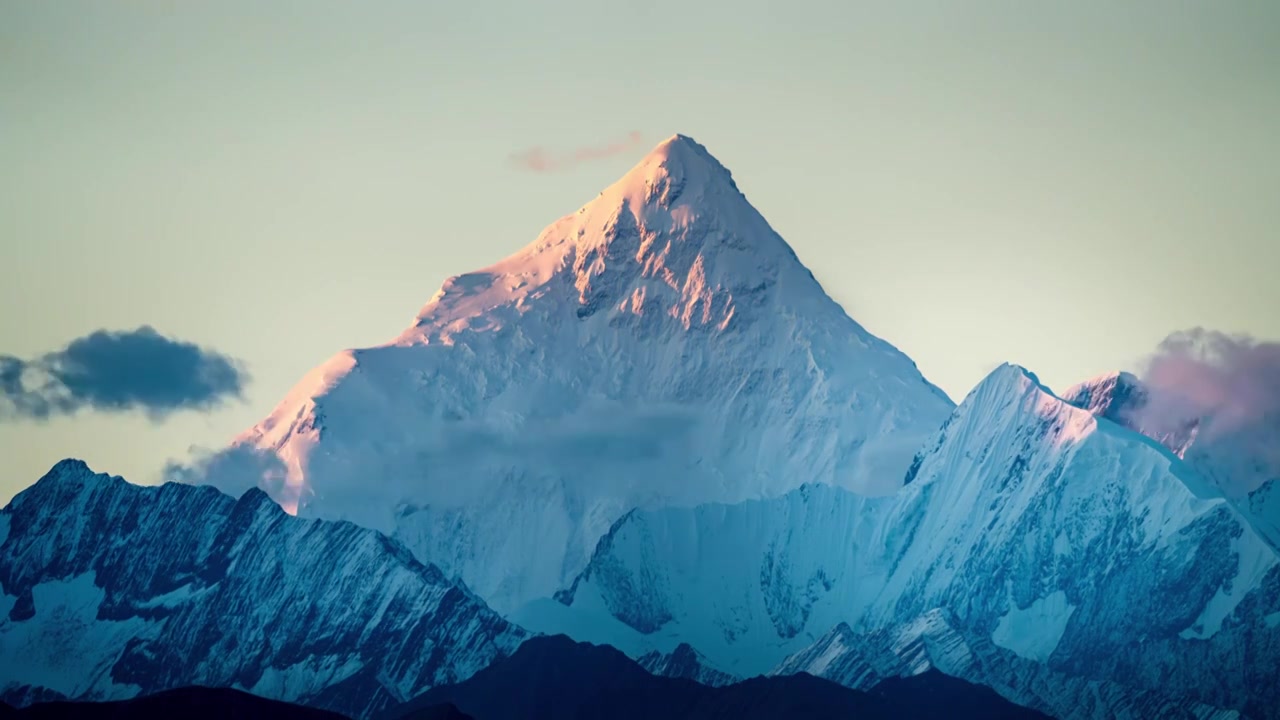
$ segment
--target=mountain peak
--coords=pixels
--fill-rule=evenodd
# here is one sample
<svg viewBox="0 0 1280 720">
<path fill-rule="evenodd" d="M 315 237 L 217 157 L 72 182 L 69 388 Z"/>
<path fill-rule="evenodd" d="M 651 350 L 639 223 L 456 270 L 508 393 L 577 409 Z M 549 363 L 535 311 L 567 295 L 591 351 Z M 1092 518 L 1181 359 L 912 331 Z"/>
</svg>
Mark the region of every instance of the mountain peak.
<svg viewBox="0 0 1280 720">
<path fill-rule="evenodd" d="M 589 206 L 599 204 L 602 199 L 607 210 L 613 211 L 625 205 L 639 220 L 643 220 L 646 207 L 650 209 L 684 206 L 692 208 L 699 214 L 720 212 L 740 205 L 750 209 L 750 205 L 734 183 L 731 172 L 700 143 L 688 136 L 676 134 L 661 142 L 618 181 L 601 193 L 600 198 Z"/>
<path fill-rule="evenodd" d="M 1013 363 L 1005 362 L 995 368 L 970 392 L 971 396 L 985 391 L 989 392 L 993 389 L 1002 393 L 1012 390 L 1021 394 L 1033 388 L 1046 394 L 1053 395 L 1052 391 L 1043 384 L 1035 373 L 1024 367 Z"/>
<path fill-rule="evenodd" d="M 1023 417 L 1037 417 L 1040 421 L 1052 424 L 1056 429 L 1055 438 L 1060 441 L 1079 441 L 1096 430 L 1097 422 L 1094 415 L 1066 401 L 1041 382 L 1035 373 L 1017 364 L 1004 363 L 994 370 L 974 388 L 956 410 L 948 424 L 952 424 L 958 419 L 968 417 L 981 417 L 986 422 L 1000 424 L 1019 423 Z"/>
<path fill-rule="evenodd" d="M 45 492 L 66 493 L 76 494 L 96 481 L 120 480 L 109 475 L 96 473 L 82 460 L 71 457 L 59 461 L 33 485 L 20 493 L 13 499 L 15 503 L 32 494 Z"/>
<path fill-rule="evenodd" d="M 679 134 L 657 145 L 625 175 L 578 209 L 547 226 L 531 244 L 494 265 L 448 278 L 406 331 L 389 344 L 342 353 L 304 378 L 262 423 L 238 437 L 231 451 L 252 459 L 253 476 L 287 510 L 306 516 L 345 519 L 405 540 L 421 558 L 455 562 L 446 568 L 504 612 L 565 587 L 585 566 L 593 548 L 626 509 L 663 502 L 735 501 L 787 492 L 802 482 L 843 485 L 874 494 L 894 493 L 915 449 L 955 407 L 903 354 L 859 325 L 828 295 L 788 245 L 737 189 L 728 170 L 695 140 Z M 245 484 L 219 470 L 213 483 L 240 494 Z"/>
<path fill-rule="evenodd" d="M 682 145 L 688 147 L 695 147 L 705 149 L 703 146 L 691 137 L 680 133 L 675 133 L 660 143 L 654 150 L 669 147 L 675 145 Z"/>
<path fill-rule="evenodd" d="M 64 477 L 77 477 L 89 475 L 93 475 L 94 473 L 85 461 L 77 458 L 66 458 L 55 463 L 42 479 L 48 478 L 52 479 Z"/>
<path fill-rule="evenodd" d="M 729 170 L 693 138 L 677 134 L 658 144 L 627 173 L 573 213 L 549 225 L 532 244 L 492 266 L 450 279 L 419 313 L 416 324 L 397 343 L 449 342 L 459 329 L 499 328 L 533 309 L 605 323 L 620 322 L 652 327 L 666 317 L 685 329 L 726 330 L 762 314 L 758 308 L 782 302 L 793 308 L 824 306 L 829 313 L 835 306 L 794 252 L 738 189 Z"/>
<path fill-rule="evenodd" d="M 734 194 L 740 195 L 732 179 L 731 172 L 702 145 L 688 136 L 676 134 L 660 143 L 616 184 L 630 190 L 646 189 L 670 183 L 681 186 L 692 184 L 696 186 L 716 182 L 720 182 L 732 188 Z"/>
<path fill-rule="evenodd" d="M 709 164 L 724 170 L 723 166 L 710 154 L 704 146 L 691 137 L 677 133 L 667 138 L 653 148 L 642 163 L 655 159 L 677 166 L 687 164 L 696 164 L 700 163 Z"/>
<path fill-rule="evenodd" d="M 1131 373 L 1122 371 L 1115 371 L 1100 375 L 1068 388 L 1062 395 L 1063 400 L 1074 406 L 1088 411 L 1098 417 L 1103 417 L 1121 424 L 1126 424 L 1126 415 L 1143 406 L 1147 401 L 1147 390 L 1141 380 Z"/>
</svg>

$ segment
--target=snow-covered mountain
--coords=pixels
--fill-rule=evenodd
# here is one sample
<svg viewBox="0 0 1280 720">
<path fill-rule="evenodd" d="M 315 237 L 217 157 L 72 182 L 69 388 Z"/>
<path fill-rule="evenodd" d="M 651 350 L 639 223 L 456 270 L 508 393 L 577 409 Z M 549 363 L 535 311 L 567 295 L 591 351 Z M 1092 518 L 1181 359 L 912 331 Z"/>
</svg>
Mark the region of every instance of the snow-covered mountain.
<svg viewBox="0 0 1280 720">
<path fill-rule="evenodd" d="M 946 613 L 974 648 L 998 648 L 1006 664 L 934 662 L 968 680 L 990 685 L 1016 702 L 1060 716 L 1144 716 L 1154 693 L 1196 716 L 1207 706 L 1275 718 L 1280 696 L 1280 560 L 1225 500 L 1192 492 L 1206 482 L 1159 443 L 1061 400 L 1020 367 L 1005 366 L 994 372 L 967 397 L 912 465 L 907 485 L 894 497 L 868 498 L 831 486 L 807 486 L 779 498 L 629 513 L 600 543 L 586 571 L 557 599 L 531 603 L 512 616 L 530 629 L 563 632 L 582 640 L 611 643 L 635 657 L 687 643 L 721 671 L 746 676 L 769 671 L 841 626 L 859 637 L 906 627 L 935 612 Z"/>
<path fill-rule="evenodd" d="M 1074 386 L 1063 393 L 1064 400 L 1156 440 L 1187 462 L 1207 483 L 1199 492 L 1221 495 L 1237 509 L 1276 551 L 1280 553 L 1280 477 L 1275 477 L 1274 458 L 1280 455 L 1274 443 L 1280 436 L 1280 417 L 1254 424 L 1234 422 L 1225 432 L 1214 426 L 1214 418 L 1169 416 L 1163 408 L 1147 413 L 1150 390 L 1140 379 L 1130 373 L 1118 372 L 1102 375 Z"/>
<path fill-rule="evenodd" d="M 186 685 L 232 688 L 363 717 L 441 683 L 457 682 L 513 651 L 529 634 L 501 619 L 476 596 L 383 535 L 349 524 L 291 518 L 259 490 L 250 490 L 237 500 L 212 488 L 171 483 L 158 487 L 134 486 L 120 478 L 93 474 L 82 462 L 66 460 L 12 500 L 0 516 L 0 698 L 15 705 L 56 698 L 114 700 Z"/>
<path fill-rule="evenodd" d="M 448 279 L 406 332 L 387 345 L 341 353 L 304 378 L 263 422 L 246 433 L 201 480 L 238 493 L 248 480 L 298 516 L 348 520 L 393 535 L 420 557 L 456 574 L 496 608 L 505 611 L 565 586 L 585 565 L 597 541 L 629 509 L 777 496 L 810 481 L 882 495 L 897 489 L 916 449 L 954 408 L 947 396 L 924 379 L 910 359 L 851 320 L 740 192 L 728 171 L 693 139 L 674 135 L 590 203 L 546 228 L 531 245 L 493 266 Z"/>
</svg>

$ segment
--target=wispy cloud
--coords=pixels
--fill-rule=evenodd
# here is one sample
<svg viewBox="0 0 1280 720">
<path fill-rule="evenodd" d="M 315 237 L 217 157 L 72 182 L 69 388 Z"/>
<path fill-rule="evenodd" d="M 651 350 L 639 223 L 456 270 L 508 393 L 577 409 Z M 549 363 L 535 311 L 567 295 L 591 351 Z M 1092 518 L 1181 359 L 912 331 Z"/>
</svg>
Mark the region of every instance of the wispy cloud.
<svg viewBox="0 0 1280 720">
<path fill-rule="evenodd" d="M 624 138 L 607 144 L 596 146 L 584 146 L 568 152 L 555 153 L 541 146 L 534 147 L 512 156 L 511 161 L 517 167 L 534 172 L 543 173 L 567 170 L 583 163 L 615 156 L 632 150 L 640 146 L 643 141 L 643 135 L 638 131 L 632 131 Z"/>
<path fill-rule="evenodd" d="M 643 487 L 652 498 L 684 498 L 691 486 L 684 475 L 662 474 L 661 469 L 690 456 L 699 432 L 698 415 L 685 407 L 673 405 L 638 405 L 594 400 L 555 418 L 530 418 L 511 425 L 506 419 L 476 418 L 453 420 L 432 426 L 430 432 L 417 433 L 396 446 L 383 448 L 351 467 L 323 476 L 320 488 L 310 484 L 313 478 L 294 475 L 274 451 L 241 444 L 217 451 L 193 448 L 190 460 L 171 460 L 164 469 L 165 481 L 212 485 L 237 497 L 251 487 L 260 487 L 292 514 L 315 492 L 321 492 L 329 503 L 359 502 L 363 488 L 355 474 L 388 478 L 388 483 L 411 483 L 427 468 L 443 476 L 472 473 L 479 467 L 522 467 L 532 474 L 554 472 L 562 488 L 574 493 L 589 484 L 608 484 L 616 488 Z M 449 508 L 477 501 L 494 486 L 483 483 L 445 483 L 432 487 L 432 502 Z M 405 498 L 417 493 L 405 487 Z"/>
<path fill-rule="evenodd" d="M 161 335 L 149 326 L 129 331 L 99 330 L 71 341 L 66 347 L 29 360 L 0 354 L 0 419 L 45 419 L 51 416 L 73 414 L 85 408 L 108 412 L 142 410 L 157 421 L 178 410 L 210 410 L 230 398 L 240 398 L 249 378 L 241 362 L 213 350 Z"/>
<path fill-rule="evenodd" d="M 251 488 L 257 487 L 262 489 L 274 498 L 281 501 L 288 494 L 287 469 L 282 461 L 274 453 L 249 446 L 238 445 L 219 450 L 195 447 L 189 448 L 192 456 L 190 462 L 169 459 L 163 470 L 163 479 L 167 482 L 177 482 L 196 485 L 212 485 L 229 494 L 238 497 Z M 291 512 L 296 510 L 297 500 L 295 495 Z"/>
</svg>

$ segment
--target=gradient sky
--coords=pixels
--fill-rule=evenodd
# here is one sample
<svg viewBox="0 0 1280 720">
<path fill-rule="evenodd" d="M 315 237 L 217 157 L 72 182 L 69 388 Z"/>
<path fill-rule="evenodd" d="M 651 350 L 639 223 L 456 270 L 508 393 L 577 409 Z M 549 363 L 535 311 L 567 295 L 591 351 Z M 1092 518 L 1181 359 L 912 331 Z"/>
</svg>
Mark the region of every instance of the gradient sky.
<svg viewBox="0 0 1280 720">
<path fill-rule="evenodd" d="M 190 446 L 217 447 L 267 414 L 295 381 L 338 349 L 384 343 L 406 327 L 445 277 L 488 265 L 530 242 L 545 225 L 589 200 L 663 138 L 677 132 L 695 137 L 733 171 L 739 186 L 853 317 L 903 350 L 957 401 L 1001 360 L 1026 365 L 1054 389 L 1111 369 L 1136 367 L 1168 332 L 1197 325 L 1275 339 L 1280 330 L 1280 4 L 1273 1 L 899 2 L 802 1 L 296 2 L 141 0 L 0 1 L 0 355 L 38 356 L 97 329 L 127 330 L 143 324 L 245 360 L 253 377 L 245 398 L 214 412 L 180 412 L 157 424 L 141 414 L 82 414 L 43 422 L 0 421 L 0 498 L 7 499 L 66 455 L 138 482 L 154 482 L 166 459 L 186 459 Z M 547 174 L 513 166 L 510 156 L 540 146 L 553 154 L 622 141 L 635 131 L 645 140 L 628 151 Z"/>
</svg>

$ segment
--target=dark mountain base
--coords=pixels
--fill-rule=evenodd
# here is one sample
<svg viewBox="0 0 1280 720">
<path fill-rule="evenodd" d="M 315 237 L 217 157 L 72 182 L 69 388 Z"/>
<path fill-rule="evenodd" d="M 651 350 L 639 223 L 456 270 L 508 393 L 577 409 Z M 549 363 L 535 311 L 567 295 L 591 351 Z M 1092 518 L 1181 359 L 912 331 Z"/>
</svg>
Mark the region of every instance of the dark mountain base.
<svg viewBox="0 0 1280 720">
<path fill-rule="evenodd" d="M 435 716 L 424 713 L 434 706 L 451 703 L 478 720 L 560 720 L 564 718 L 607 718 L 614 720 L 682 719 L 687 720 L 742 720 L 792 718 L 798 720 L 908 718 L 916 720 L 997 718 L 1041 720 L 1047 716 L 1012 704 L 991 690 L 931 671 L 918 676 L 890 681 L 869 692 L 859 692 L 807 674 L 756 678 L 724 687 L 709 687 L 684 679 L 653 676 L 614 648 L 575 642 L 563 636 L 535 638 L 525 642 L 513 656 L 495 663 L 463 683 L 436 688 L 384 716 L 389 719 L 416 720 Z"/>
<path fill-rule="evenodd" d="M 973 684 L 932 669 L 918 675 L 884 680 L 869 690 L 867 694 L 885 701 L 894 712 L 893 717 L 905 718 L 1004 719 L 1049 717 L 1036 711 L 1013 704 L 988 687 Z"/>
<path fill-rule="evenodd" d="M 140 698 L 113 702 L 82 702 L 62 701 L 42 703 L 19 709 L 6 706 L 0 712 L 0 718 L 22 720 L 156 720 L 175 718 L 187 720 L 223 720 L 227 718 L 297 720 L 346 720 L 344 715 L 267 699 L 236 690 L 189 687 L 171 690 Z M 424 715 L 431 718 L 447 716 Z"/>
</svg>

